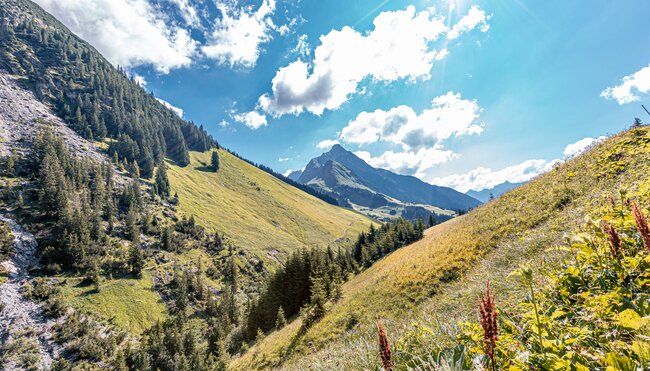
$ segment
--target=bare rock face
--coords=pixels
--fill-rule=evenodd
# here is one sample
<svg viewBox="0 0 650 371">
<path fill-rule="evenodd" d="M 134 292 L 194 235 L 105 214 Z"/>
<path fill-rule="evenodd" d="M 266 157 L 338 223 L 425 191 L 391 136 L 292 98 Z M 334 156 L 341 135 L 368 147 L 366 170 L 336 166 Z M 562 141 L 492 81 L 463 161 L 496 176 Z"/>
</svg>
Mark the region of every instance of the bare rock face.
<svg viewBox="0 0 650 371">
<path fill-rule="evenodd" d="M 8 156 L 13 149 L 24 154 L 28 152 L 39 128 L 44 125 L 50 126 L 53 130 L 62 136 L 72 153 L 82 156 L 87 156 L 96 161 L 102 162 L 106 159 L 89 141 L 81 137 L 67 126 L 65 122 L 55 115 L 49 107 L 38 100 L 31 91 L 21 86 L 19 78 L 13 76 L 0 69 L 0 157 Z"/>
<path fill-rule="evenodd" d="M 13 342 L 24 340 L 36 343 L 40 357 L 40 369 L 45 370 L 49 369 L 54 361 L 61 353 L 62 347 L 53 340 L 53 327 L 56 321 L 46 318 L 41 305 L 24 297 L 23 288 L 30 278 L 29 269 L 33 267 L 38 267 L 39 263 L 36 255 L 37 249 L 37 243 L 33 235 L 25 230 L 13 220 L 0 215 L 0 220 L 10 225 L 14 238 L 15 252 L 12 259 L 1 263 L 9 274 L 8 281 L 0 285 L 0 344 L 4 349 Z M 17 367 L 13 358 L 5 359 L 7 369 L 13 369 Z"/>
</svg>

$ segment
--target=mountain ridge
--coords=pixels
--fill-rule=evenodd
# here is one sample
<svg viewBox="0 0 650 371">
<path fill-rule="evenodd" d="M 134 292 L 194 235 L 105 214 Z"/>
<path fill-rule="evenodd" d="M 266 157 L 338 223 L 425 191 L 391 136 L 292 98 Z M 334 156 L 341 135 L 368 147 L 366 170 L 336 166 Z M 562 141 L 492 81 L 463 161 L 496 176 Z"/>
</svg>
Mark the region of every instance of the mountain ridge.
<svg viewBox="0 0 650 371">
<path fill-rule="evenodd" d="M 464 211 L 480 205 L 480 201 L 447 187 L 432 185 L 412 176 L 397 174 L 387 170 L 372 167 L 360 158 L 337 143 L 328 151 L 312 159 L 301 172 L 294 172 L 288 175 L 297 178 L 298 182 L 311 185 L 327 193 L 338 195 L 337 199 L 353 202 L 354 195 L 344 189 L 335 190 L 336 186 L 350 188 L 350 183 L 358 190 L 371 192 L 385 198 L 387 203 L 391 199 L 398 200 L 404 203 L 435 206 L 445 210 Z M 342 167 L 347 169 L 348 176 L 344 179 L 343 183 L 337 183 L 328 172 L 333 169 L 329 162 L 333 162 L 341 166 L 336 166 L 340 174 Z M 362 206 L 372 207 L 367 202 Z"/>
<path fill-rule="evenodd" d="M 484 189 L 479 191 L 471 190 L 464 193 L 482 202 L 487 202 L 504 194 L 505 193 L 522 185 L 526 182 L 514 183 L 507 181 L 506 182 L 496 185 L 493 187 Z"/>
</svg>

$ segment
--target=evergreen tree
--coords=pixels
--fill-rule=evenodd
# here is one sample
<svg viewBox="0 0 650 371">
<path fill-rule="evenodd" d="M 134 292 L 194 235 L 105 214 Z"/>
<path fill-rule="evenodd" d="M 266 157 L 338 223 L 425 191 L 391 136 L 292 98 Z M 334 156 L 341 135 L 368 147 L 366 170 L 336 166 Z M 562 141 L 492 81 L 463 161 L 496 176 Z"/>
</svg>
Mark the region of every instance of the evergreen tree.
<svg viewBox="0 0 650 371">
<path fill-rule="evenodd" d="M 143 253 L 138 243 L 132 242 L 129 251 L 129 259 L 130 273 L 139 278 L 142 276 L 142 271 L 144 267 L 144 262 L 145 264 Z"/>
<path fill-rule="evenodd" d="M 96 259 L 92 262 L 90 279 L 94 286 L 95 292 L 99 292 L 100 290 L 100 284 L 101 280 L 100 273 L 99 265 Z"/>
<path fill-rule="evenodd" d="M 431 227 L 436 225 L 437 223 L 434 213 L 430 213 L 428 222 L 428 226 Z"/>
<path fill-rule="evenodd" d="M 212 152 L 211 159 L 211 169 L 215 172 L 217 172 L 219 169 L 219 159 L 218 150 L 217 152 L 216 150 Z"/>
<path fill-rule="evenodd" d="M 6 175 L 11 177 L 15 176 L 15 169 L 17 158 L 17 157 L 14 151 L 13 151 L 7 159 L 5 165 L 5 171 Z"/>
<path fill-rule="evenodd" d="M 169 180 L 167 174 L 166 165 L 163 163 L 161 163 L 158 168 L 156 172 L 155 182 L 158 195 L 164 198 L 169 197 L 171 191 L 170 186 Z"/>
<path fill-rule="evenodd" d="M 285 317 L 284 309 L 280 306 L 277 313 L 276 318 L 275 328 L 278 330 L 286 326 L 287 322 L 286 318 Z"/>
</svg>

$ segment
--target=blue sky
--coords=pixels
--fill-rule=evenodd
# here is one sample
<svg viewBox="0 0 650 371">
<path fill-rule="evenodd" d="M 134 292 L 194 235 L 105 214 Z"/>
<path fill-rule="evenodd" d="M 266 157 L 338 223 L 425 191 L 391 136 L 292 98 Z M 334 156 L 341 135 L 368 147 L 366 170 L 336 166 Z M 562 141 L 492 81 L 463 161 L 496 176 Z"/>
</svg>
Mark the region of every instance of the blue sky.
<svg viewBox="0 0 650 371">
<path fill-rule="evenodd" d="M 252 160 L 283 172 L 302 168 L 309 159 L 327 150 L 326 144 L 339 142 L 373 165 L 462 190 L 488 188 L 506 180 L 524 181 L 600 138 L 629 126 L 635 116 L 650 121 L 640 105 L 650 99 L 650 41 L 642 30 L 650 13 L 650 2 L 644 1 L 394 1 L 316 1 L 136 0 L 36 0 L 76 33 L 90 42 L 113 63 L 122 65 L 158 97 L 181 109 L 184 118 L 203 125 L 223 145 Z"/>
</svg>

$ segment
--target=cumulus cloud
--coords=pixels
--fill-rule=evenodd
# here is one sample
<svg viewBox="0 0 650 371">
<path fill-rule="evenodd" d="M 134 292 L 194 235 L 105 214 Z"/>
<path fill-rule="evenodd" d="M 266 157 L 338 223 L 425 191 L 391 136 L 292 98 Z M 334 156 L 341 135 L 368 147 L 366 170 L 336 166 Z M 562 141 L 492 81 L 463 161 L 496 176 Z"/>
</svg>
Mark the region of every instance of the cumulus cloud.
<svg viewBox="0 0 650 371">
<path fill-rule="evenodd" d="M 430 8 L 417 12 L 414 6 L 409 6 L 404 10 L 381 12 L 373 21 L 374 29 L 364 34 L 346 26 L 339 30 L 333 30 L 320 37 L 320 44 L 315 48 L 313 61 L 309 63 L 297 60 L 278 70 L 272 81 L 272 92 L 261 96 L 258 101 L 258 106 L 268 113 L 277 116 L 288 114 L 298 114 L 307 111 L 320 116 L 325 110 L 333 110 L 339 108 L 352 94 L 360 92 L 359 84 L 365 79 L 370 78 L 376 81 L 391 82 L 400 79 L 414 81 L 418 79 L 428 79 L 435 62 L 444 58 L 449 52 L 443 47 L 434 50 L 433 43 L 452 31 L 454 38 L 474 27 L 483 23 L 482 28 L 487 30 L 487 18 L 478 7 L 473 7 L 468 15 L 471 19 L 462 20 L 462 25 L 452 27 L 451 31 L 446 25 L 443 17 Z M 479 19 L 478 13 L 483 14 L 483 22 Z"/>
<path fill-rule="evenodd" d="M 215 26 L 212 32 L 208 35 L 206 44 L 201 49 L 206 56 L 226 65 L 250 67 L 254 66 L 261 52 L 261 45 L 271 40 L 271 32 L 277 28 L 271 17 L 275 10 L 276 5 L 275 0 L 264 0 L 258 9 L 248 6 L 239 8 L 229 3 L 218 2 L 217 6 L 221 13 L 221 18 L 215 20 Z"/>
<path fill-rule="evenodd" d="M 278 162 L 285 162 L 290 160 L 290 158 L 286 157 L 280 157 L 279 159 L 278 157 Z"/>
<path fill-rule="evenodd" d="M 450 138 L 464 135 L 481 134 L 484 128 L 478 123 L 480 108 L 475 100 L 462 99 L 460 94 L 449 92 L 432 100 L 431 107 L 418 114 L 411 107 L 403 105 L 386 111 L 379 109 L 372 112 L 362 112 L 342 129 L 339 138 L 343 142 L 359 145 L 365 145 L 379 142 L 400 147 L 398 151 L 389 150 L 374 158 L 368 151 L 355 152 L 358 156 L 374 167 L 384 168 L 404 175 L 414 175 L 421 178 L 425 177 L 428 171 L 436 165 L 458 158 L 458 154 L 444 147 L 444 142 Z"/>
<path fill-rule="evenodd" d="M 425 109 L 419 115 L 409 106 L 402 105 L 386 111 L 379 109 L 372 112 L 362 112 L 341 131 L 340 139 L 348 143 L 360 144 L 368 144 L 380 141 L 401 145 L 405 150 L 417 150 L 424 147 L 431 147 L 439 144 L 453 136 L 457 136 L 482 133 L 483 129 L 481 125 L 476 122 L 479 116 L 480 108 L 475 100 L 462 99 L 460 94 L 449 92 L 444 95 L 433 98 L 430 109 Z"/>
<path fill-rule="evenodd" d="M 373 167 L 386 169 L 404 175 L 412 175 L 421 178 L 426 177 L 426 171 L 435 165 L 443 163 L 458 157 L 459 155 L 450 150 L 443 149 L 442 147 L 437 146 L 432 148 L 422 148 L 414 152 L 406 151 L 385 151 L 381 156 L 373 157 L 368 151 L 358 151 L 354 153 Z"/>
<path fill-rule="evenodd" d="M 257 129 L 263 126 L 267 126 L 267 120 L 266 116 L 255 111 L 250 111 L 250 112 L 235 114 L 233 115 L 233 119 L 237 122 L 243 123 L 247 126 L 252 129 Z"/>
<path fill-rule="evenodd" d="M 620 106 L 621 105 L 638 101 L 642 98 L 637 94 L 644 94 L 650 92 L 650 65 L 649 65 L 630 75 L 624 77 L 619 85 L 613 87 L 609 87 L 600 93 L 601 97 L 608 99 L 616 100 Z"/>
<path fill-rule="evenodd" d="M 182 119 L 184 112 L 184 110 L 180 108 L 175 106 L 168 102 L 162 99 L 158 98 L 156 98 L 156 100 L 171 110 Z"/>
<path fill-rule="evenodd" d="M 146 79 L 142 76 L 137 74 L 134 74 L 133 77 L 134 82 L 144 89 L 145 87 L 146 89 L 147 83 Z"/>
<path fill-rule="evenodd" d="M 173 69 L 190 65 L 196 52 L 197 42 L 192 39 L 188 31 L 172 24 L 167 18 L 145 0 L 35 0 L 38 4 L 61 21 L 75 33 L 92 44 L 113 64 L 128 67 L 139 65 L 152 65 L 158 72 L 166 73 Z"/>
<path fill-rule="evenodd" d="M 580 154 L 594 144 L 603 140 L 607 138 L 605 136 L 601 136 L 596 138 L 587 137 L 570 144 L 565 147 L 563 154 L 566 158 L 570 158 Z"/>
<path fill-rule="evenodd" d="M 316 148 L 321 149 L 328 149 L 335 145 L 341 143 L 337 140 L 327 139 L 328 140 L 323 140 L 319 142 L 316 146 Z"/>
<path fill-rule="evenodd" d="M 465 16 L 460 19 L 451 29 L 447 34 L 447 39 L 452 40 L 456 39 L 464 33 L 468 32 L 478 27 L 481 32 L 488 32 L 490 25 L 486 22 L 491 18 L 486 13 L 477 6 L 473 5 Z"/>
<path fill-rule="evenodd" d="M 486 167 L 478 167 L 464 174 L 451 175 L 443 177 L 439 177 L 430 179 L 430 183 L 437 185 L 446 186 L 453 188 L 461 192 L 466 192 L 470 190 L 478 191 L 490 188 L 508 181 L 512 183 L 526 182 L 537 176 L 550 170 L 559 160 L 554 160 L 550 161 L 539 159 L 533 159 L 498 170 L 493 170 Z"/>
</svg>

